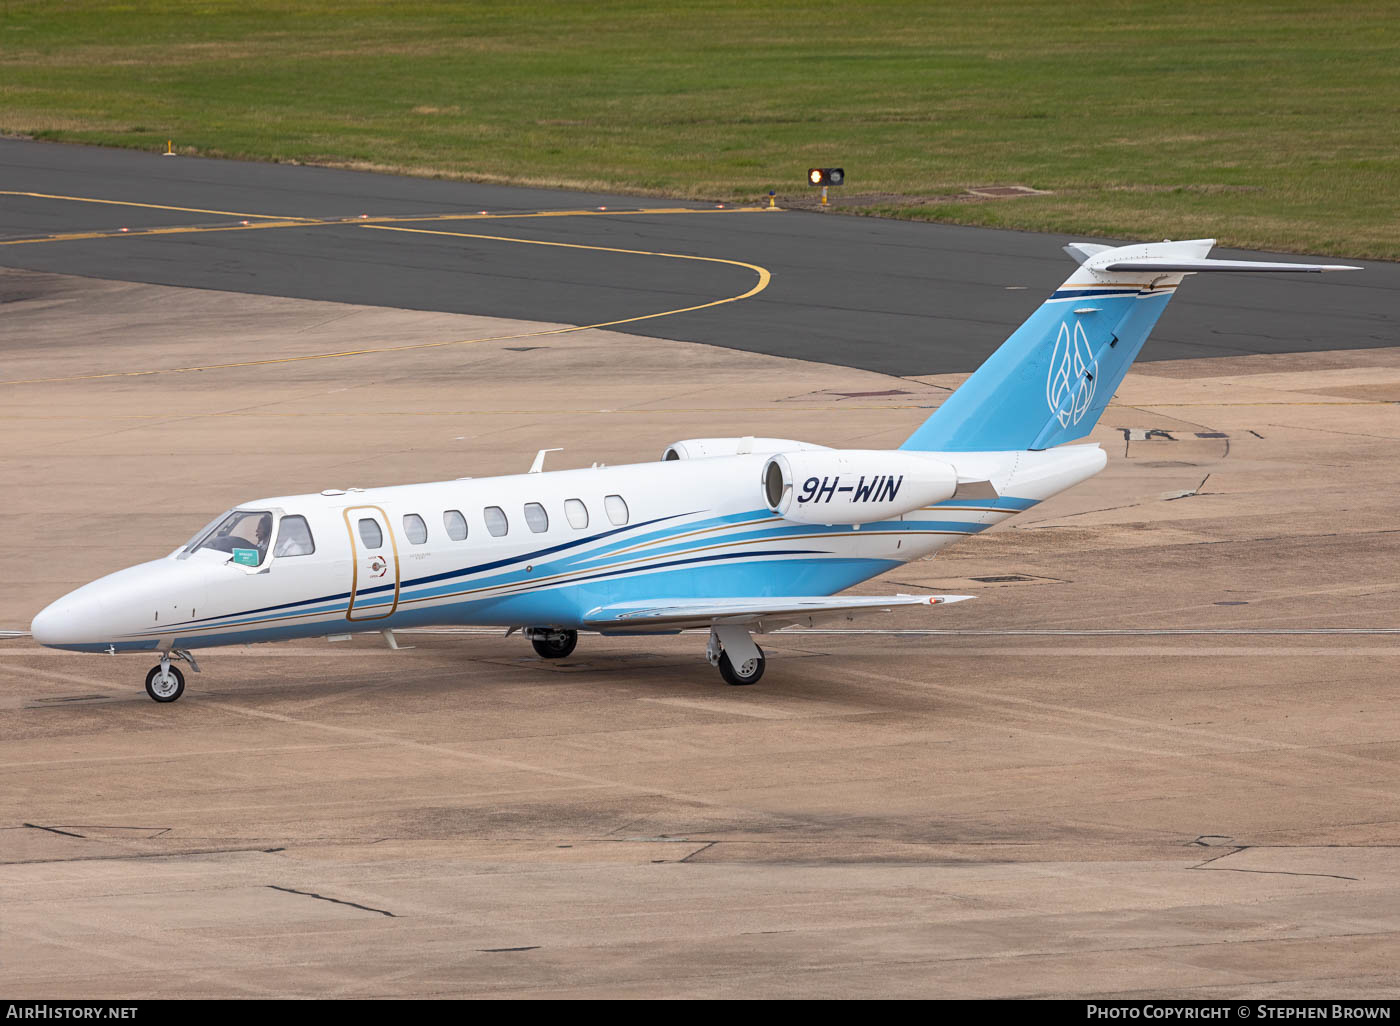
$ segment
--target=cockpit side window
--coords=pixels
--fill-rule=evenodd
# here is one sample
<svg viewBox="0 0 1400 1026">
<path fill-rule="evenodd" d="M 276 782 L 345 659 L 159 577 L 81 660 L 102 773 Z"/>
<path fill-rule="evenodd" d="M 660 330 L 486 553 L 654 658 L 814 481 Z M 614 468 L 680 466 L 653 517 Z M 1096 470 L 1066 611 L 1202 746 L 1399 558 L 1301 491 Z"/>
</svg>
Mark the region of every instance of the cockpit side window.
<svg viewBox="0 0 1400 1026">
<path fill-rule="evenodd" d="M 271 533 L 273 518 L 271 512 L 236 510 L 229 514 L 190 548 L 190 552 L 208 549 L 230 554 L 233 562 L 246 566 L 260 566 L 266 556 Z"/>
<path fill-rule="evenodd" d="M 274 551 L 275 557 L 289 557 L 315 554 L 315 544 L 305 517 L 298 515 L 285 515 L 280 522 L 278 536 Z"/>
</svg>

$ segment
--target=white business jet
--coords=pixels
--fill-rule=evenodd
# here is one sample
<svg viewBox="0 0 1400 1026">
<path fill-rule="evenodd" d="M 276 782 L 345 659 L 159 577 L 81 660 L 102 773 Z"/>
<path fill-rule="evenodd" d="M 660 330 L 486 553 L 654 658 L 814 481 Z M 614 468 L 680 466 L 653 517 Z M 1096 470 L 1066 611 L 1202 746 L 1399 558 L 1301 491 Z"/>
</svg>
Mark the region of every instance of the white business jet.
<svg viewBox="0 0 1400 1026">
<path fill-rule="evenodd" d="M 582 631 L 610 635 L 659 634 L 708 627 L 707 657 L 730 685 L 753 685 L 764 673 L 766 657 L 751 635 L 911 606 L 936 606 L 968 598 L 960 595 L 840 596 L 843 590 L 999 523 L 1100 472 L 1108 459 L 1097 444 L 1066 445 L 1091 431 L 1181 280 L 1191 273 L 1223 271 L 1320 272 L 1354 267 L 1208 259 L 1214 239 L 1117 247 L 1079 243 L 1065 247 L 1081 266 L 898 450 L 844 450 L 787 439 L 747 437 L 687 439 L 668 446 L 659 462 L 543 473 L 543 452 L 529 474 L 365 489 L 351 488 L 254 500 L 222 514 L 169 555 L 101 578 L 52 603 L 34 618 L 31 635 L 42 645 L 75 651 L 156 653 L 160 661 L 146 675 L 146 690 L 157 702 L 173 702 L 184 692 L 179 660 L 198 670 L 195 649 L 379 630 L 393 648 L 395 629 L 475 624 L 522 630 L 542 658 L 566 658 Z"/>
</svg>

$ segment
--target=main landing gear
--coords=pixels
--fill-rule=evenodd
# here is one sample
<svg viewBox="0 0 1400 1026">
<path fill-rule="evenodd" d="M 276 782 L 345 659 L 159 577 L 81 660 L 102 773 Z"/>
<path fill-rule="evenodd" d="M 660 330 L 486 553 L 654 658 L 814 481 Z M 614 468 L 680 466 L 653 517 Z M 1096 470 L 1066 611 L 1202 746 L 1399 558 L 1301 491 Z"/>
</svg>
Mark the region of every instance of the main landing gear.
<svg viewBox="0 0 1400 1026">
<path fill-rule="evenodd" d="M 714 625 L 712 629 L 706 651 L 707 660 L 719 669 L 724 681 L 733 686 L 753 685 L 760 680 L 766 667 L 766 659 L 762 649 L 754 642 L 747 628 L 735 625 Z"/>
<path fill-rule="evenodd" d="M 569 656 L 574 650 L 578 641 L 578 632 L 574 630 L 547 628 L 526 628 L 524 633 L 539 656 L 546 659 L 560 659 Z"/>
<path fill-rule="evenodd" d="M 744 626 L 729 624 L 719 624 L 712 627 L 705 655 L 712 666 L 716 666 L 727 683 L 734 686 L 755 685 L 762 677 L 767 664 L 763 650 L 754 642 L 748 629 Z M 561 659 L 570 655 L 576 647 L 579 633 L 575 630 L 549 627 L 528 627 L 523 631 L 539 656 L 546 659 Z"/>
<path fill-rule="evenodd" d="M 149 671 L 146 677 L 145 687 L 148 694 L 155 702 L 164 703 L 173 702 L 180 698 L 185 688 L 185 680 L 182 672 L 171 664 L 172 655 L 189 663 L 195 672 L 199 672 L 199 668 L 194 658 L 188 651 L 176 649 L 161 654 L 160 663 Z"/>
</svg>

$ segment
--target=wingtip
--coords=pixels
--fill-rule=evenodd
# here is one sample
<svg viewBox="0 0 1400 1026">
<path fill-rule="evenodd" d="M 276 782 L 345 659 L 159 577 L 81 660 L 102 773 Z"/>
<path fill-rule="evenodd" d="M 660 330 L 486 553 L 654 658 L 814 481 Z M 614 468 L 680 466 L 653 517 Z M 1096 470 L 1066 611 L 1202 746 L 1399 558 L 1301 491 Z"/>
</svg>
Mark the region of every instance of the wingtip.
<svg viewBox="0 0 1400 1026">
<path fill-rule="evenodd" d="M 967 595 L 939 595 L 937 596 L 931 596 L 931 604 L 949 604 L 973 599 L 977 596 Z"/>
</svg>

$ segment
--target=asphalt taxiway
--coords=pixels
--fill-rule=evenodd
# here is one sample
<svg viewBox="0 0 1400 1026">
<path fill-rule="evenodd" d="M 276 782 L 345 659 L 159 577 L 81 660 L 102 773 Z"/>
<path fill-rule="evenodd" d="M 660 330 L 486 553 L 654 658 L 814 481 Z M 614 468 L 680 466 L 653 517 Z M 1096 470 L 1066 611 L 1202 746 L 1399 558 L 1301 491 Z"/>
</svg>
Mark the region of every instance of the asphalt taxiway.
<svg viewBox="0 0 1400 1026">
<path fill-rule="evenodd" d="M 567 661 L 543 663 L 520 638 L 472 630 L 413 633 L 393 652 L 376 637 L 209 651 L 180 702 L 158 707 L 141 690 L 146 659 L 55 653 L 18 636 L 0 638 L 0 977 L 14 998 L 237 996 L 1394 997 L 1400 988 L 1400 724 L 1392 709 L 1400 652 L 1393 497 L 1400 486 L 1400 348 L 1340 345 L 1337 349 L 1162 360 L 1135 368 L 1092 437 L 1111 455 L 1103 474 L 1026 515 L 862 589 L 971 593 L 977 601 L 830 630 L 772 634 L 762 684 L 730 689 L 703 660 L 704 636 L 583 640 Z M 100 574 L 169 552 L 220 510 L 261 495 L 520 471 L 544 447 L 555 467 L 648 460 L 674 439 L 734 431 L 872 448 L 897 444 L 962 377 L 901 364 L 901 375 L 650 335 L 726 317 L 754 332 L 800 303 L 778 261 L 733 244 L 736 233 L 950 231 L 798 214 L 703 214 L 608 219 L 609 232 L 718 233 L 717 242 L 625 245 L 758 264 L 772 275 L 766 290 L 701 311 L 603 329 L 580 326 L 742 294 L 761 278 L 743 267 L 594 251 L 529 280 L 545 294 L 574 274 L 590 294 L 634 258 L 632 277 L 590 315 L 487 316 L 382 303 L 367 270 L 359 303 L 276 295 L 257 250 L 290 277 L 366 240 L 418 237 L 346 224 L 0 245 L 0 264 L 72 256 L 71 271 L 0 269 L 6 357 L 0 380 L 0 532 L 4 536 L 0 628 L 19 632 L 47 601 Z M 215 193 L 200 183 L 165 188 L 166 206 L 207 206 L 200 229 L 259 212 L 324 218 L 448 213 L 447 183 L 404 183 L 376 209 L 354 197 Z M 108 205 L 52 200 L 5 200 L 35 217 L 23 231 L 118 229 Z M 1289 283 L 1288 300 L 1323 322 L 1367 319 L 1326 280 Z M 440 260 L 428 238 L 363 255 L 388 280 Z M 606 223 L 583 216 L 446 229 L 594 245 L 594 236 L 544 237 L 537 226 Z M 825 319 L 844 352 L 860 305 L 845 294 Z M 1016 320 L 996 280 L 982 284 L 997 338 Z M 501 243 L 472 257 L 503 281 L 504 251 L 550 253 L 551 247 Z M 353 184 L 371 176 L 235 164 L 240 169 Z M 134 178 L 112 174 L 106 198 L 152 200 Z M 90 188 L 82 169 L 49 174 L 48 193 Z M 1190 280 L 1171 309 L 1190 312 L 1212 285 Z M 1191 352 L 1220 350 L 1181 321 L 1174 328 Z M 172 227 L 179 212 L 142 209 L 145 229 Z M 1047 246 L 1049 288 L 1069 266 Z M 139 155 L 95 155 L 103 169 Z"/>
<path fill-rule="evenodd" d="M 631 320 L 617 330 L 904 375 L 971 371 L 1068 275 L 1074 266 L 1060 249 L 1066 237 L 796 212 L 745 212 L 705 204 L 494 186 L 324 169 L 201 159 L 0 139 L 0 266 L 150 283 L 581 325 Z M 1172 304 L 1156 330 L 1143 360 L 1395 346 L 1400 265 L 1368 263 L 1367 275 L 1333 275 L 1302 288 L 1293 276 L 1221 276 L 1192 283 L 1193 304 Z M 762 281 L 763 289 L 746 302 L 687 310 L 750 290 Z M 766 281 L 741 263 L 770 271 Z"/>
</svg>

